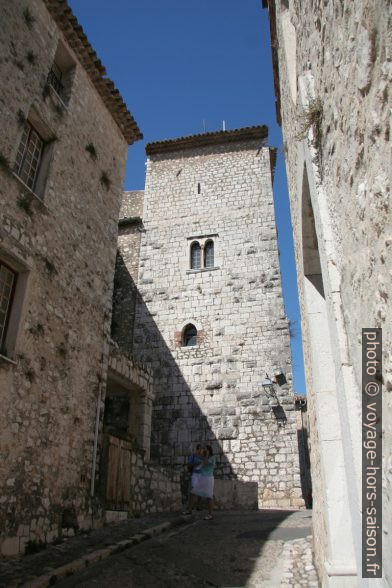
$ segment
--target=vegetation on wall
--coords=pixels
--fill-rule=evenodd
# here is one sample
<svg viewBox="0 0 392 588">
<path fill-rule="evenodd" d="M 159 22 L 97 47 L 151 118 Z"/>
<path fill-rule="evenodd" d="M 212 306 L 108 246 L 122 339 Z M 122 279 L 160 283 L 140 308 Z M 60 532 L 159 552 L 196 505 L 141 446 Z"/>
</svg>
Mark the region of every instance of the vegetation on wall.
<svg viewBox="0 0 392 588">
<path fill-rule="evenodd" d="M 90 155 L 93 160 L 96 160 L 97 158 L 97 153 L 95 147 L 92 142 L 89 142 L 85 147 L 86 150 Z"/>
<path fill-rule="evenodd" d="M 106 190 L 109 190 L 111 185 L 111 181 L 108 175 L 105 171 L 102 171 L 100 179 L 101 183 L 105 186 Z"/>
<path fill-rule="evenodd" d="M 25 7 L 23 11 L 23 15 L 25 22 L 29 29 L 31 29 L 35 21 L 35 18 L 28 7 Z"/>
</svg>

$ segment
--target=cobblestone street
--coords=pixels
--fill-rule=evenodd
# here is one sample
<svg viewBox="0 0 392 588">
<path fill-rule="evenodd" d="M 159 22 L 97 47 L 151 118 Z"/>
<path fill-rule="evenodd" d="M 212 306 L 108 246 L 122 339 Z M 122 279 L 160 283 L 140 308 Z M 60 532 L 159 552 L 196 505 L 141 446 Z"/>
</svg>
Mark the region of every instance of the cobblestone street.
<svg viewBox="0 0 392 588">
<path fill-rule="evenodd" d="M 229 587 L 246 586 L 250 588 L 262 587 L 293 586 L 317 587 L 316 575 L 311 564 L 310 533 L 310 515 L 307 511 L 289 514 L 280 512 L 246 513 L 218 513 L 213 521 L 204 521 L 202 513 L 186 524 L 117 555 L 74 577 L 68 578 L 57 585 L 63 587 L 115 586 L 119 588 L 132 586 L 168 588 L 184 586 L 195 587 L 206 586 Z"/>
<path fill-rule="evenodd" d="M 199 511 L 192 517 L 175 518 L 172 514 L 166 518 L 172 525 L 169 530 L 124 550 L 124 543 L 119 544 L 124 538 L 165 520 L 165 514 L 106 527 L 93 532 L 86 538 L 74 537 L 62 544 L 35 555 L 9 561 L 0 568 L 0 586 L 11 586 L 22 585 L 34 588 L 55 584 L 60 587 L 142 587 L 166 588 L 210 586 L 223 587 L 305 587 L 316 588 L 319 584 L 312 564 L 311 543 L 311 511 L 216 512 L 213 521 L 204 521 L 204 511 Z M 105 559 L 89 566 L 84 565 L 74 574 L 72 564 L 60 575 L 57 570 L 65 563 L 117 543 L 118 548 L 112 550 L 112 555 L 102 555 Z M 34 580 L 32 576 L 46 573 L 46 577 Z"/>
</svg>

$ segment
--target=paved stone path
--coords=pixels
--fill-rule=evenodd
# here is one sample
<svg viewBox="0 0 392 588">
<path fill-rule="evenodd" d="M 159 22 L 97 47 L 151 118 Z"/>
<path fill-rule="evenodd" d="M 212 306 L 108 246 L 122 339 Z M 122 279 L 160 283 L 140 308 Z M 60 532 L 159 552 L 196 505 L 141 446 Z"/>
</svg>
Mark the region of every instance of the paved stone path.
<svg viewBox="0 0 392 588">
<path fill-rule="evenodd" d="M 204 521 L 204 512 L 196 513 L 194 517 L 181 517 L 171 514 L 136 519 L 92 532 L 87 536 L 73 538 L 60 545 L 53 546 L 38 554 L 15 559 L 11 562 L 0 562 L 0 586 L 9 588 L 13 586 L 43 587 L 55 583 L 60 588 L 90 588 L 94 587 L 133 588 L 194 588 L 202 586 L 259 588 L 318 587 L 317 577 L 313 567 L 310 541 L 311 525 L 311 511 L 290 512 L 286 511 L 262 511 L 232 512 L 216 512 L 213 521 Z M 72 571 L 68 568 L 62 576 L 56 573 L 56 568 L 84 555 L 106 547 L 120 541 L 124 542 L 119 547 L 106 554 L 103 560 L 88 566 L 83 565 L 77 573 L 67 577 Z M 162 525 L 163 521 L 170 521 L 170 528 L 164 532 L 129 548 L 129 543 L 124 543 L 132 534 L 139 533 L 147 528 Z M 47 573 L 45 582 L 33 581 L 33 576 Z"/>
</svg>

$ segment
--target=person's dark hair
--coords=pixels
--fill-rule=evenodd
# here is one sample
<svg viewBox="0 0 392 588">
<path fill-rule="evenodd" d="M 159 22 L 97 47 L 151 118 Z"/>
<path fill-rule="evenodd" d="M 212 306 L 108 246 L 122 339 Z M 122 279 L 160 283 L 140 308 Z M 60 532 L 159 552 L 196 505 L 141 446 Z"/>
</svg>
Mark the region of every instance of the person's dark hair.
<svg viewBox="0 0 392 588">
<path fill-rule="evenodd" d="M 196 450 L 202 449 L 200 448 L 202 447 L 201 444 L 197 444 L 196 446 Z"/>
<path fill-rule="evenodd" d="M 211 445 L 206 445 L 206 449 L 208 450 L 210 456 L 214 455 L 213 454 L 213 451 Z"/>
</svg>

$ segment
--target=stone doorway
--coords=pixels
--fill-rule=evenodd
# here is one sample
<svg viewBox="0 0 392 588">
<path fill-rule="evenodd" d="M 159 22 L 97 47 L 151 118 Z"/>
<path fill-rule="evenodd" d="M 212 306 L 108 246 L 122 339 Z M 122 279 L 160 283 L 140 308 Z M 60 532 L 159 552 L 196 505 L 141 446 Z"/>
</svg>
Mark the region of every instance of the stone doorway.
<svg viewBox="0 0 392 588">
<path fill-rule="evenodd" d="M 104 433 L 103 458 L 104 486 L 103 491 L 106 510 L 117 511 L 127 511 L 129 508 L 131 492 L 131 474 L 132 452 L 142 451 L 143 433 L 144 400 L 145 396 L 142 389 L 129 382 L 124 382 L 119 376 L 110 373 L 108 377 L 103 427 Z"/>
</svg>

